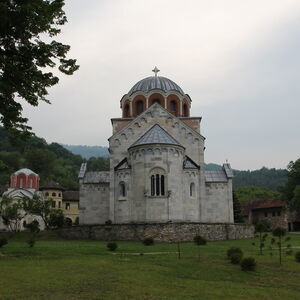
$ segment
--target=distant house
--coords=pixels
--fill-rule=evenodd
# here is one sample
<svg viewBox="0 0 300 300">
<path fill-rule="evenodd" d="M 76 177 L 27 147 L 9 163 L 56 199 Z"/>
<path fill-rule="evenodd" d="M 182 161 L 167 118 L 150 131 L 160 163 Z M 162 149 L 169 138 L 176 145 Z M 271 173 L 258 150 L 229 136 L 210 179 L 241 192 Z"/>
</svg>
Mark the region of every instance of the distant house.
<svg viewBox="0 0 300 300">
<path fill-rule="evenodd" d="M 65 191 L 65 188 L 59 185 L 60 184 L 52 181 L 47 183 L 40 187 L 40 192 L 41 190 L 45 199 L 52 199 L 52 208 L 57 209 L 61 209 L 69 225 L 71 225 L 79 221 L 79 191 Z"/>
<path fill-rule="evenodd" d="M 261 220 L 267 220 L 270 224 L 272 229 L 278 227 L 282 227 L 289 231 L 300 231 L 300 218 L 295 215 L 295 214 L 288 211 L 286 206 L 286 202 L 280 199 L 272 199 L 256 200 L 248 203 L 242 207 L 242 214 L 245 221 L 251 224 L 255 225 Z"/>
</svg>

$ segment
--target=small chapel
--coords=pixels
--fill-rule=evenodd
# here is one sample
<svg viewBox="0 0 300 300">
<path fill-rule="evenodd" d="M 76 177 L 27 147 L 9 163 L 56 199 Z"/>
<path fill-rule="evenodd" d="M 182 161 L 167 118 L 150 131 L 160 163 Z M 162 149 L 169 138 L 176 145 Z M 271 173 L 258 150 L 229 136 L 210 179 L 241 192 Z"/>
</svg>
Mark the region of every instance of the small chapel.
<svg viewBox="0 0 300 300">
<path fill-rule="evenodd" d="M 233 210 L 232 187 L 233 172 L 229 164 L 225 163 L 221 170 L 211 171 L 205 170 L 204 158 L 205 146 L 205 138 L 201 133 L 201 117 L 190 116 L 192 100 L 174 81 L 158 75 L 159 70 L 155 67 L 153 71 L 154 75 L 139 81 L 120 99 L 121 117 L 111 119 L 112 127 L 112 135 L 109 139 L 110 167 L 110 172 L 88 172 L 86 164 L 82 164 L 79 175 L 80 191 L 80 224 L 103 224 L 108 221 L 116 224 L 129 223 L 151 223 L 184 222 L 219 223 L 234 223 Z"/>
</svg>

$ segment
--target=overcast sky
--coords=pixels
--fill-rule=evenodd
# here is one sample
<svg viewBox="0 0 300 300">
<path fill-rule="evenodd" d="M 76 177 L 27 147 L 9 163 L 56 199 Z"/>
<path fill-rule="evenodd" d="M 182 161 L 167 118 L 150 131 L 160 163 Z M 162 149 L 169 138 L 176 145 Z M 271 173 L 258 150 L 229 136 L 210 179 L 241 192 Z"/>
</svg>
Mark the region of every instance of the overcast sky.
<svg viewBox="0 0 300 300">
<path fill-rule="evenodd" d="M 49 90 L 50 105 L 42 103 L 38 108 L 25 105 L 24 115 L 28 117 L 35 133 L 49 142 L 108 146 L 107 140 L 112 133 L 110 118 L 121 117 L 119 101 L 137 81 L 154 74 L 150 71 L 157 65 L 161 71 L 159 75 L 167 77 L 176 82 L 192 99 L 191 116 L 202 116 L 201 132 L 206 138 L 205 161 L 222 164 L 227 158 L 234 169 L 257 169 L 263 166 L 285 168 L 288 162 L 300 158 L 300 0 L 185 0 L 130 0 L 98 1 L 67 0 L 65 8 L 69 23 L 63 27 L 59 40 L 71 46 L 70 57 L 77 59 L 81 69 L 72 76 L 60 75 L 60 83 Z"/>
</svg>

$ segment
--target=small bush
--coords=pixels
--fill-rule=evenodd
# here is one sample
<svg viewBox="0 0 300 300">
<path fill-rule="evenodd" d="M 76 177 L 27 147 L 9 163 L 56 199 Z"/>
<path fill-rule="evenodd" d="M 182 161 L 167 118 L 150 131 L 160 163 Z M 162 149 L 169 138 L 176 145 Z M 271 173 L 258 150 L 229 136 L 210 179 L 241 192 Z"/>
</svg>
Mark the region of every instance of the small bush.
<svg viewBox="0 0 300 300">
<path fill-rule="evenodd" d="M 27 243 L 30 248 L 34 247 L 35 243 L 35 240 L 32 238 L 28 240 Z"/>
<path fill-rule="evenodd" d="M 248 258 L 243 258 L 241 261 L 240 266 L 241 264 L 241 269 L 244 271 L 254 271 L 256 266 L 256 262 L 254 258 L 252 257 L 246 257 Z"/>
<path fill-rule="evenodd" d="M 152 237 L 148 237 L 143 240 L 143 244 L 147 246 L 155 244 L 154 243 L 154 241 Z"/>
<path fill-rule="evenodd" d="M 116 243 L 114 242 L 110 242 L 106 244 L 108 245 L 107 246 L 108 250 L 113 251 L 115 251 L 118 247 Z"/>
<path fill-rule="evenodd" d="M 193 239 L 195 244 L 198 245 L 206 245 L 207 241 L 206 239 L 199 235 L 195 235 Z"/>
<path fill-rule="evenodd" d="M 5 238 L 0 238 L 0 248 L 1 248 L 7 244 L 8 242 L 9 241 Z"/>
<path fill-rule="evenodd" d="M 296 261 L 300 263 L 300 251 L 297 251 L 295 255 L 295 257 Z"/>
<path fill-rule="evenodd" d="M 232 264 L 239 264 L 241 262 L 242 258 L 243 255 L 240 253 L 236 253 L 238 252 L 234 253 L 230 256 L 230 260 Z"/>
<path fill-rule="evenodd" d="M 243 253 L 241 249 L 236 247 L 233 247 L 227 250 L 227 254 L 228 260 L 229 258 L 230 260 L 232 255 L 237 253 L 241 255 L 242 258 L 243 254 Z"/>
</svg>

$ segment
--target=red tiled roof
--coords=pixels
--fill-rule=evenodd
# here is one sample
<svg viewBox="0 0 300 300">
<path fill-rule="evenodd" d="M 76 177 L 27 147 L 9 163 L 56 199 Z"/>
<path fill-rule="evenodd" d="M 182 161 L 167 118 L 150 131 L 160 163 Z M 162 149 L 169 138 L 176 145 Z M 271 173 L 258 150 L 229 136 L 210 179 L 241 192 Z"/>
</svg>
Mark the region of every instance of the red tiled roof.
<svg viewBox="0 0 300 300">
<path fill-rule="evenodd" d="M 242 206 L 242 211 L 243 215 L 247 215 L 248 214 L 250 210 L 264 209 L 269 208 L 278 208 L 286 206 L 286 204 L 283 200 L 274 198 L 272 199 L 267 199 L 259 200 L 255 200 Z"/>
</svg>

